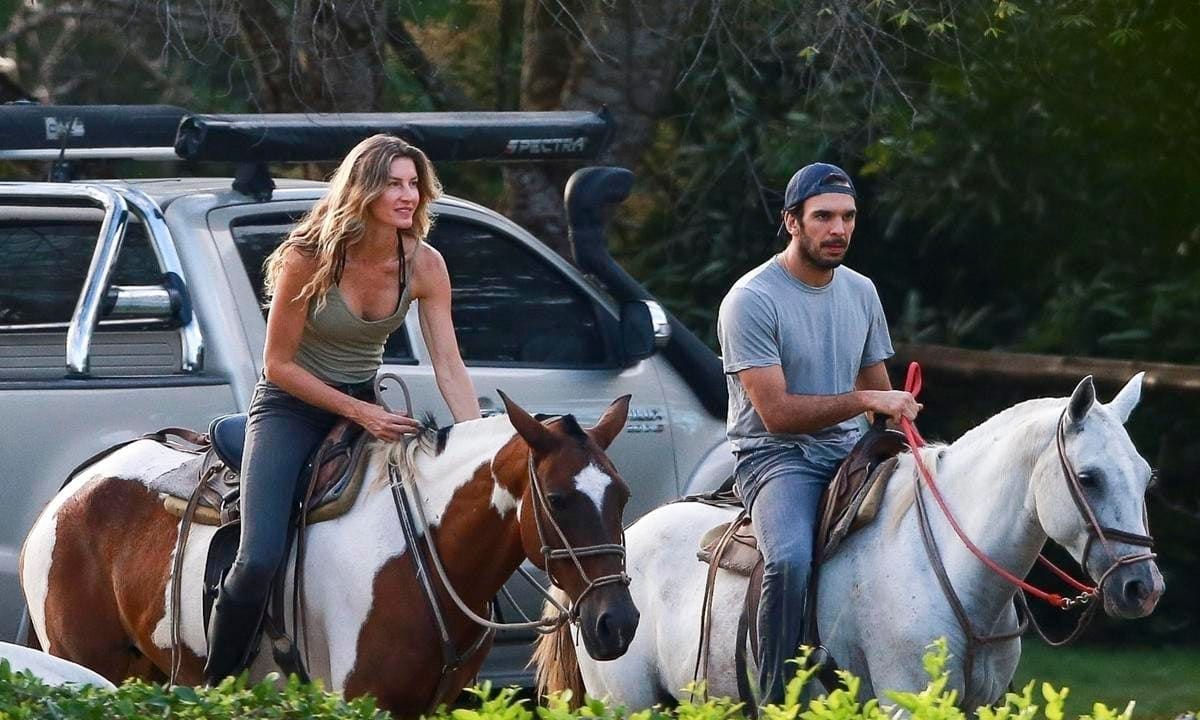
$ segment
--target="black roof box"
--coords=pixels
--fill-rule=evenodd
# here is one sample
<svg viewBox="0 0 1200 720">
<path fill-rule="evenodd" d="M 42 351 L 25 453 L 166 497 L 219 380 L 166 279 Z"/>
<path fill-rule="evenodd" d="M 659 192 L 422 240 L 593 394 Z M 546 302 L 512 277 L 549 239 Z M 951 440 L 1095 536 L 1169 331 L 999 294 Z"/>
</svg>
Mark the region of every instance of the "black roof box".
<svg viewBox="0 0 1200 720">
<path fill-rule="evenodd" d="M 336 114 L 192 115 L 182 119 L 175 145 L 178 156 L 190 160 L 254 162 L 303 162 L 340 160 L 357 142 L 379 132 L 397 135 L 419 147 L 434 161 L 473 160 L 545 160 L 586 159 L 598 156 L 612 136 L 612 122 L 607 112 L 559 112 L 374 113 Z"/>
<path fill-rule="evenodd" d="M 189 112 L 182 108 L 165 105 L 125 106 L 117 105 L 55 106 L 15 103 L 0 105 L 0 158 L 19 160 L 56 160 L 65 147 L 64 157 L 162 159 L 178 159 L 172 151 L 179 123 Z"/>
</svg>

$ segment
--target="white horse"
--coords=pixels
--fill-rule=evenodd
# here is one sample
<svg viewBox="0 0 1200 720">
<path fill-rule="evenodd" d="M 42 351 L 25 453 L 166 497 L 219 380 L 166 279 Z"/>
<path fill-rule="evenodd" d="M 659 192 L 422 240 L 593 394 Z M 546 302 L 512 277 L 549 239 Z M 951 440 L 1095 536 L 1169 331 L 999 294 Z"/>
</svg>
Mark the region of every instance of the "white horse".
<svg viewBox="0 0 1200 720">
<path fill-rule="evenodd" d="M 111 690 L 115 689 L 114 685 L 104 677 L 83 666 L 38 650 L 0 641 L 0 660 L 8 661 L 12 672 L 28 671 L 48 685 L 61 685 L 65 684 L 90 685 Z"/>
<path fill-rule="evenodd" d="M 1111 616 L 1136 619 L 1152 612 L 1165 586 L 1147 546 L 1144 498 L 1152 473 L 1122 427 L 1141 395 L 1142 374 L 1136 375 L 1107 406 L 1096 402 L 1092 378 L 1085 378 L 1070 397 L 1029 400 L 1001 412 L 948 446 L 931 446 L 921 452 L 953 514 L 969 538 L 990 557 L 1019 577 L 1027 575 L 1048 537 L 1065 547 L 1101 587 L 1104 609 Z M 1002 635 L 1018 629 L 1013 586 L 985 567 L 957 537 L 918 476 L 912 453 L 902 454 L 874 522 L 848 537 L 819 571 L 818 634 L 838 665 L 862 679 L 860 694 L 886 701 L 886 690 L 916 691 L 929 682 L 920 662 L 925 646 L 944 635 L 951 651 L 950 686 L 958 690 L 961 706 L 968 709 L 995 701 L 1004 693 L 1017 668 L 1021 641 L 1016 638 L 975 647 L 971 676 L 963 677 L 969 639 L 940 586 L 921 538 L 915 490 L 919 485 L 946 573 L 976 636 Z M 610 662 L 597 662 L 550 637 L 538 648 L 539 673 L 549 691 L 581 682 L 590 696 L 609 698 L 632 709 L 675 702 L 693 679 L 699 643 L 701 608 L 708 566 L 695 559 L 703 532 L 733 518 L 737 511 L 683 501 L 656 509 L 627 529 L 628 569 L 634 601 L 642 614 L 639 629 L 625 656 Z M 721 569 L 714 590 L 708 688 L 711 695 L 737 697 L 735 638 L 748 580 Z M 1092 542 L 1095 530 L 1073 498 L 1066 472 L 1070 470 L 1108 540 Z M 1060 420 L 1063 424 L 1063 459 L 1056 441 Z M 750 678 L 757 676 L 754 658 L 748 658 Z"/>
</svg>

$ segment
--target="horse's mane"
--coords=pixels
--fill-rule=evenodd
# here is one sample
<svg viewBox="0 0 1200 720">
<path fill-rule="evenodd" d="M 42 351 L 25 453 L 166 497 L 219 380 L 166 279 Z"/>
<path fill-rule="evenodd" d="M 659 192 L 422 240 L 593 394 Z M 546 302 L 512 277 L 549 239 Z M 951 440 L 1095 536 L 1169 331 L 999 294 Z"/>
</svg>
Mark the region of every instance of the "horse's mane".
<svg viewBox="0 0 1200 720">
<path fill-rule="evenodd" d="M 431 412 L 427 412 L 421 419 L 417 431 L 413 434 L 387 445 L 387 462 L 404 478 L 415 478 L 416 460 L 418 454 L 434 455 L 444 443 L 449 430 L 453 425 L 442 428 L 437 425 L 436 420 Z M 386 482 L 387 475 L 383 476 Z"/>
<path fill-rule="evenodd" d="M 418 460 L 422 457 L 437 457 L 447 448 L 451 430 L 473 423 L 497 423 L 508 419 L 502 414 L 439 427 L 432 413 L 427 413 L 421 420 L 421 424 L 416 432 L 400 440 L 381 446 L 385 449 L 387 463 L 392 466 L 401 477 L 416 481 Z M 378 483 L 382 487 L 388 482 L 386 473 Z M 505 435 L 505 440 L 512 435 Z"/>
<path fill-rule="evenodd" d="M 975 447 L 993 444 L 997 427 L 1005 428 L 1005 434 L 1018 434 L 1026 439 L 1013 438 L 1013 446 L 1024 452 L 1037 453 L 1053 438 L 1036 439 L 1032 437 L 1035 431 L 1041 428 L 1046 414 L 1040 411 L 1050 408 L 1058 408 L 1065 402 L 1064 398 L 1051 397 L 1026 400 L 1001 411 L 969 430 L 952 443 L 931 443 L 921 450 L 921 458 L 936 478 L 943 460 L 950 453 L 957 454 Z M 895 532 L 903 519 L 915 504 L 915 485 L 911 482 L 905 482 L 898 491 L 890 519 L 889 530 Z M 918 472 L 915 461 L 911 463 L 912 473 Z M 901 457 L 910 456 L 911 452 L 904 452 Z"/>
</svg>

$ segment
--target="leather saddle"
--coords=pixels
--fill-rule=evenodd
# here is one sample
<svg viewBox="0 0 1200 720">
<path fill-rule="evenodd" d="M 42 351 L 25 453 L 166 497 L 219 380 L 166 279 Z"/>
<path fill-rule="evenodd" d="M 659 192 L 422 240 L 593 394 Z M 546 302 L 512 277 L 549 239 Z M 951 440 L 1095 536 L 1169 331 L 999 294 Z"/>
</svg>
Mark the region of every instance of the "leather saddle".
<svg viewBox="0 0 1200 720">
<path fill-rule="evenodd" d="M 219 525 L 209 544 L 204 575 L 202 603 L 206 634 L 212 608 L 224 577 L 236 557 L 240 538 L 240 474 L 244 450 L 247 415 L 240 414 L 217 417 L 204 434 L 172 427 L 144 436 L 193 455 L 178 467 L 149 482 L 150 489 L 161 493 L 166 509 L 181 519 L 172 575 L 172 594 L 178 599 L 185 548 L 192 524 Z M 370 436 L 358 425 L 344 419 L 335 424 L 304 466 L 300 480 L 307 489 L 302 502 L 294 509 L 287 552 L 296 547 L 291 626 L 293 634 L 288 632 L 284 582 L 287 573 L 281 569 L 273 583 L 262 628 L 270 637 L 275 661 L 285 671 L 307 681 L 308 673 L 293 635 L 301 623 L 298 614 L 306 525 L 342 516 L 351 508 L 362 487 L 365 468 L 364 455 Z M 179 622 L 178 617 L 172 617 L 173 626 Z"/>
<path fill-rule="evenodd" d="M 898 461 L 896 456 L 906 447 L 902 433 L 875 425 L 865 433 L 839 467 L 823 494 L 815 537 L 814 565 L 819 565 L 829 558 L 845 538 L 875 518 L 889 479 Z M 757 540 L 748 516 L 743 512 L 733 521 L 713 527 L 701 537 L 698 559 L 709 564 L 715 556 L 718 567 L 747 577 L 761 559 Z M 689 500 L 727 498 L 726 506 L 741 507 L 740 499 L 733 495 L 695 496 Z"/>
<path fill-rule="evenodd" d="M 207 432 L 182 434 L 174 429 L 158 432 L 184 438 L 190 447 L 171 446 L 193 453 L 195 457 L 151 481 L 150 487 L 161 494 L 167 510 L 178 517 L 184 517 L 193 498 L 198 494 L 190 522 L 206 525 L 222 525 L 240 518 L 240 476 L 247 418 L 244 413 L 219 417 L 212 421 Z M 360 462 L 369 438 L 358 425 L 343 419 L 333 427 L 302 470 L 302 480 L 309 488 L 305 522 L 310 524 L 336 518 L 349 510 L 361 489 L 362 477 Z"/>
</svg>

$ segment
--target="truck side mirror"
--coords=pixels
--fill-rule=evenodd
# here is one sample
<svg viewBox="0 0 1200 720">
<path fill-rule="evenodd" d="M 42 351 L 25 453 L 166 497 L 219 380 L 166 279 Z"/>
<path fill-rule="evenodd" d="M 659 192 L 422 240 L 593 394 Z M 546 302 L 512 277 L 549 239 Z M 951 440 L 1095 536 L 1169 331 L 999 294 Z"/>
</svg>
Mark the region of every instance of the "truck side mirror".
<svg viewBox="0 0 1200 720">
<path fill-rule="evenodd" d="M 620 325 L 622 344 L 622 356 L 623 364 L 628 367 L 653 355 L 656 351 L 655 332 L 650 309 L 645 301 L 628 301 L 621 304 L 620 313 Z"/>
</svg>

